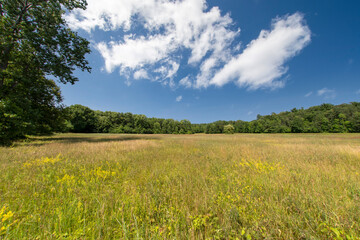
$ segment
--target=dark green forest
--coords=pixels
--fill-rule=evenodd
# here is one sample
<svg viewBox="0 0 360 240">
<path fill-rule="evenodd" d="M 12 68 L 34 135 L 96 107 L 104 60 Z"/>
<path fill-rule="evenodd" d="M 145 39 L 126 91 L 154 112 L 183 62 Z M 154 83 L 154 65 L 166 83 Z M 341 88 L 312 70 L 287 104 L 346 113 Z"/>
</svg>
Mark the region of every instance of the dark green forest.
<svg viewBox="0 0 360 240">
<path fill-rule="evenodd" d="M 122 133 L 145 134 L 182 134 L 205 133 L 211 134 L 230 133 L 347 133 L 360 132 L 360 102 L 351 102 L 353 103 L 340 105 L 324 104 L 306 109 L 294 109 L 276 114 L 274 113 L 264 116 L 258 115 L 256 120 L 248 122 L 239 120 L 235 121 L 218 121 L 211 123 L 197 124 L 193 124 L 188 120 L 183 120 L 179 121 L 172 119 L 149 118 L 144 115 L 126 113 L 94 111 L 87 107 L 80 105 L 75 105 L 65 108 L 66 121 L 63 125 L 62 132 L 91 133 Z"/>
</svg>

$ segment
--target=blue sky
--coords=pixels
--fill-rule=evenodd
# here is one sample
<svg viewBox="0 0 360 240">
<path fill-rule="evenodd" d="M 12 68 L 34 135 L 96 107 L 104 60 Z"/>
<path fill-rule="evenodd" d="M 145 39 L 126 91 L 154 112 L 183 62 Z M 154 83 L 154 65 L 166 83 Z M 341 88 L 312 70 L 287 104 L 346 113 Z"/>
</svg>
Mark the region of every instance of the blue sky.
<svg viewBox="0 0 360 240">
<path fill-rule="evenodd" d="M 360 1 L 354 0 L 345 1 L 295 0 L 186 0 L 178 1 L 156 0 L 88 0 L 88 7 L 86 11 L 75 11 L 65 16 L 69 26 L 91 42 L 92 53 L 87 57 L 93 70 L 91 74 L 78 71 L 74 74 L 80 79 L 75 85 L 61 85 L 65 105 L 81 104 L 96 110 L 144 114 L 149 117 L 171 118 L 179 120 L 187 119 L 194 123 L 212 122 L 218 120 L 254 120 L 257 114 L 262 115 L 326 103 L 340 104 L 360 100 Z"/>
</svg>

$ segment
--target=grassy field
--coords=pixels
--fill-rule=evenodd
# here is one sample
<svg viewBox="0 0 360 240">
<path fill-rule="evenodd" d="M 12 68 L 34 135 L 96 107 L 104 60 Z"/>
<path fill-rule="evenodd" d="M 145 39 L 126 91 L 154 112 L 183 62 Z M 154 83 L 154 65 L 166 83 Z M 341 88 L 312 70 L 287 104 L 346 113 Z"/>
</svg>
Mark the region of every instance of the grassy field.
<svg viewBox="0 0 360 240">
<path fill-rule="evenodd" d="M 63 134 L 50 137 L 34 138 L 30 141 L 17 143 L 12 147 L 0 147 L 0 239 L 196 239 L 360 239 L 360 134 L 316 134 L 248 135 L 244 134 L 228 135 L 135 135 Z"/>
</svg>

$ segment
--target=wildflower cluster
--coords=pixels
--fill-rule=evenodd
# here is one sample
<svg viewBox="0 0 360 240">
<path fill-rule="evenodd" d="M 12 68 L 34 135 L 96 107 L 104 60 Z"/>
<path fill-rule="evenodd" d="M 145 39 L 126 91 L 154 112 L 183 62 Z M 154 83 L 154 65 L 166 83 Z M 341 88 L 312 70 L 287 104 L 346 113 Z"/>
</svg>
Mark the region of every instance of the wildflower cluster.
<svg viewBox="0 0 360 240">
<path fill-rule="evenodd" d="M 3 206 L 0 210 L 0 236 L 5 234 L 10 228 L 10 227 L 18 222 L 18 220 L 13 220 L 14 213 L 11 211 L 9 209 L 8 211 L 6 206 Z"/>
</svg>

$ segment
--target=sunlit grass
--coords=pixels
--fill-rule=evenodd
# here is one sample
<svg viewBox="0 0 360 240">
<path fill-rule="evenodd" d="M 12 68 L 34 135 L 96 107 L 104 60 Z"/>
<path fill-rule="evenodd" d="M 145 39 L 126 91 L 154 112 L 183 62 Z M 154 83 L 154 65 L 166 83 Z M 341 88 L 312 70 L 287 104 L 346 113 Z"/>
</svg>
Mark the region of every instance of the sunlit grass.
<svg viewBox="0 0 360 240">
<path fill-rule="evenodd" d="M 64 134 L 51 137 L 34 138 L 30 141 L 17 143 L 12 147 L 0 148 L 0 239 L 47 239 L 51 238 L 84 239 L 237 239 L 360 239 L 360 134 L 245 135 L 148 135 Z"/>
</svg>

